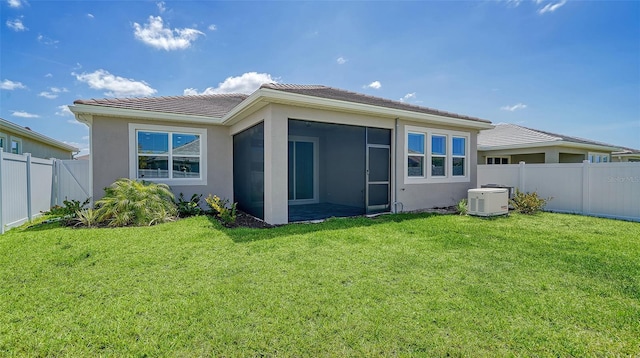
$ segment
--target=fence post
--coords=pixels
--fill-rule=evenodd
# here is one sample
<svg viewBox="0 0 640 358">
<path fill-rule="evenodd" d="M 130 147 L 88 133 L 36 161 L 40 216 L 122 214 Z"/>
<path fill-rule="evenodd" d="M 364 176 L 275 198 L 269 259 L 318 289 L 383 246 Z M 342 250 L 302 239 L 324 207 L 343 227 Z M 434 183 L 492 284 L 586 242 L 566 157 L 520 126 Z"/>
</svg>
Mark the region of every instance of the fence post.
<svg viewBox="0 0 640 358">
<path fill-rule="evenodd" d="M 0 147 L 0 234 L 4 234 L 5 227 L 3 215 L 3 202 L 4 204 L 3 195 L 3 186 L 2 175 L 4 163 L 4 158 L 3 149 L 4 148 Z"/>
<path fill-rule="evenodd" d="M 58 205 L 59 185 L 59 179 L 58 166 L 59 164 L 57 159 L 53 158 L 52 169 L 52 190 L 51 207 Z"/>
<path fill-rule="evenodd" d="M 519 164 L 519 191 L 522 192 L 526 192 L 525 187 L 525 182 L 526 184 L 525 177 L 525 164 L 527 164 L 523 161 L 520 161 Z"/>
<path fill-rule="evenodd" d="M 31 191 L 32 193 L 31 168 L 32 164 L 31 159 L 31 153 L 25 153 L 26 159 L 26 178 L 27 184 L 26 189 L 27 193 L 27 213 L 28 221 L 31 222 L 32 220 L 32 203 L 31 196 L 32 198 Z"/>
<path fill-rule="evenodd" d="M 587 160 L 583 160 L 582 165 L 582 214 L 584 215 L 590 213 L 590 182 L 589 178 L 590 162 Z"/>
</svg>

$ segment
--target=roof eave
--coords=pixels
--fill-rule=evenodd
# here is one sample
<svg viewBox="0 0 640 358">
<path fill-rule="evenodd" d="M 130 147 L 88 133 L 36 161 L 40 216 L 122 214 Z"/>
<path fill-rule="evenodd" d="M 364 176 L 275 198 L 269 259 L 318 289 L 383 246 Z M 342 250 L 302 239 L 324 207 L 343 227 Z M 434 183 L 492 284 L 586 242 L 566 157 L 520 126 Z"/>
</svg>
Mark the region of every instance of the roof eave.
<svg viewBox="0 0 640 358">
<path fill-rule="evenodd" d="M 217 117 L 202 116 L 161 112 L 127 109 L 102 106 L 97 105 L 77 104 L 68 107 L 80 122 L 87 123 L 86 121 L 81 119 L 81 115 L 94 115 L 131 118 L 170 122 L 174 122 L 198 124 L 222 124 L 221 118 Z"/>
<path fill-rule="evenodd" d="M 62 149 L 66 151 L 74 152 L 78 152 L 80 149 L 75 147 L 59 141 L 36 132 L 32 131 L 10 122 L 5 120 L 0 119 L 2 120 L 1 124 L 6 127 L 12 131 L 24 136 L 37 140 L 58 148 Z"/>
<path fill-rule="evenodd" d="M 405 110 L 395 109 L 372 105 L 346 101 L 331 99 L 294 93 L 265 88 L 260 88 L 231 111 L 223 117 L 223 124 L 233 124 L 240 120 L 242 115 L 246 114 L 250 109 L 263 106 L 256 106 L 256 103 L 278 103 L 323 109 L 327 109 L 361 114 L 374 115 L 380 117 L 397 118 L 414 121 L 434 123 L 457 126 L 476 129 L 489 129 L 495 127 L 489 122 L 471 120 L 416 112 Z"/>
<path fill-rule="evenodd" d="M 495 151 L 499 150 L 522 149 L 530 148 L 547 147 L 556 146 L 601 151 L 611 152 L 619 150 L 621 148 L 602 145 L 582 143 L 579 143 L 561 140 L 556 141 L 540 142 L 536 142 L 521 144 L 506 145 L 496 146 L 488 146 L 478 145 L 478 151 Z"/>
</svg>

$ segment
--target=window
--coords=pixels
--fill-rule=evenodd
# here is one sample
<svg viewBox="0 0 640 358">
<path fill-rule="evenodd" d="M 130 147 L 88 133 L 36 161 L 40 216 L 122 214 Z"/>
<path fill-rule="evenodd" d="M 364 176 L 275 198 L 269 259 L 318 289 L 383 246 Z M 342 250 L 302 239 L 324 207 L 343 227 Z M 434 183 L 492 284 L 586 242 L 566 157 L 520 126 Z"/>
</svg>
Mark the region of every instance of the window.
<svg viewBox="0 0 640 358">
<path fill-rule="evenodd" d="M 486 160 L 486 164 L 493 165 L 504 165 L 509 164 L 509 157 L 487 157 Z"/>
<path fill-rule="evenodd" d="M 609 154 L 605 153 L 590 153 L 592 152 L 588 153 L 588 161 L 591 163 L 605 163 L 610 161 Z"/>
<path fill-rule="evenodd" d="M 17 138 L 12 138 L 11 141 L 10 148 L 10 152 L 14 154 L 22 154 L 22 140 Z"/>
<path fill-rule="evenodd" d="M 468 133 L 407 126 L 406 145 L 405 149 L 406 159 L 405 183 L 421 183 L 447 181 L 454 182 L 469 182 L 468 170 L 469 138 Z M 428 163 L 428 167 L 424 164 Z"/>
<path fill-rule="evenodd" d="M 421 133 L 408 133 L 407 145 L 408 149 L 408 155 L 407 157 L 408 171 L 407 175 L 411 177 L 424 177 L 425 147 L 425 134 Z"/>
<path fill-rule="evenodd" d="M 0 151 L 7 151 L 7 147 L 6 149 L 8 139 L 6 134 L 2 133 L 0 133 Z"/>
<path fill-rule="evenodd" d="M 206 185 L 206 129 L 190 128 L 182 128 L 158 126 L 130 124 L 130 178 L 173 184 L 198 185 Z"/>
</svg>

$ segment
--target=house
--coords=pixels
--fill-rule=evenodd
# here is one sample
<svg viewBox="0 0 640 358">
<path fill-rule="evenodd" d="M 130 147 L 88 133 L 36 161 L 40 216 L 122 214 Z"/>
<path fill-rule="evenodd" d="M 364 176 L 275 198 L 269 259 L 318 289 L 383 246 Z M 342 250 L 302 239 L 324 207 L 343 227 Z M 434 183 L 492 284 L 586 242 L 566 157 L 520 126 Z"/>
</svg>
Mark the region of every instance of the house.
<svg viewBox="0 0 640 358">
<path fill-rule="evenodd" d="M 612 153 L 612 162 L 640 162 L 640 150 L 629 148 L 622 147 L 621 150 Z"/>
<path fill-rule="evenodd" d="M 478 137 L 478 164 L 515 164 L 522 162 L 534 164 L 539 163 L 580 163 L 586 160 L 593 162 L 612 162 L 612 153 L 621 149 L 608 144 L 528 128 L 513 124 L 497 124 L 494 128 L 481 131 Z"/>
<path fill-rule="evenodd" d="M 468 189 L 476 187 L 476 138 L 479 130 L 493 128 L 489 121 L 319 85 L 264 84 L 251 95 L 233 94 L 139 98 L 77 100 L 70 108 L 78 120 L 90 126 L 90 166 L 93 200 L 102 198 L 104 188 L 122 176 L 169 184 L 175 194 L 213 194 L 236 201 L 240 209 L 272 224 L 369 213 L 404 211 L 451 205 L 465 197 Z"/>
<path fill-rule="evenodd" d="M 31 153 L 32 156 L 40 158 L 73 159 L 73 154 L 78 152 L 79 149 L 36 132 L 27 127 L 23 127 L 9 121 L 0 118 L 0 149 L 5 152 L 16 154 Z"/>
</svg>

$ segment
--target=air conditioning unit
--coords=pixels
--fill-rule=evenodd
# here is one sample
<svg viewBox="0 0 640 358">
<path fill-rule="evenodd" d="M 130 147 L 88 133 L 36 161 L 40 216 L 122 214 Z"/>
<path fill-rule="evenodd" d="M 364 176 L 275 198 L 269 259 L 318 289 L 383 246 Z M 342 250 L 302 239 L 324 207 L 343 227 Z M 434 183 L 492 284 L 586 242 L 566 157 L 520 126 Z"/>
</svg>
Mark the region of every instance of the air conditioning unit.
<svg viewBox="0 0 640 358">
<path fill-rule="evenodd" d="M 480 189 L 472 189 L 468 190 L 468 214 L 478 216 L 495 216 L 508 214 L 508 189 L 488 188 L 482 188 Z"/>
</svg>

